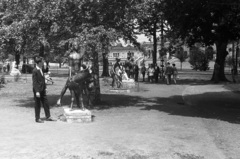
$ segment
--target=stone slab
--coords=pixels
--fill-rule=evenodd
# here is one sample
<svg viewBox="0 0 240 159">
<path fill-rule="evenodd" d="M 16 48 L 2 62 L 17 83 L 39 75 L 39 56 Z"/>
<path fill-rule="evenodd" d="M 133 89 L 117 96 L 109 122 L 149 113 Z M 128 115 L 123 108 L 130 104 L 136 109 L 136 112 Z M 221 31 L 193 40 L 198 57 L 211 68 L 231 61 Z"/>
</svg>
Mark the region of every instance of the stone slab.
<svg viewBox="0 0 240 159">
<path fill-rule="evenodd" d="M 70 123 L 76 123 L 91 122 L 92 120 L 92 116 L 91 111 L 90 111 L 87 109 L 83 110 L 79 109 L 75 109 L 71 110 L 69 107 L 65 107 L 63 108 L 64 110 L 64 117 L 65 117 L 67 122 Z"/>
<path fill-rule="evenodd" d="M 91 116 L 91 111 L 90 111 L 87 109 L 83 110 L 79 109 L 75 109 L 75 108 L 71 110 L 69 107 L 63 107 L 64 111 L 64 114 L 70 116 Z"/>
<path fill-rule="evenodd" d="M 111 89 L 108 91 L 112 92 L 119 93 L 130 93 L 130 90 L 128 89 Z"/>
<path fill-rule="evenodd" d="M 81 123 L 92 122 L 92 116 L 82 116 L 78 117 L 68 116 L 65 115 L 65 116 L 67 123 Z"/>
<path fill-rule="evenodd" d="M 124 82 L 122 83 L 123 87 L 128 88 L 134 88 L 138 85 L 137 84 L 136 82 Z"/>
</svg>

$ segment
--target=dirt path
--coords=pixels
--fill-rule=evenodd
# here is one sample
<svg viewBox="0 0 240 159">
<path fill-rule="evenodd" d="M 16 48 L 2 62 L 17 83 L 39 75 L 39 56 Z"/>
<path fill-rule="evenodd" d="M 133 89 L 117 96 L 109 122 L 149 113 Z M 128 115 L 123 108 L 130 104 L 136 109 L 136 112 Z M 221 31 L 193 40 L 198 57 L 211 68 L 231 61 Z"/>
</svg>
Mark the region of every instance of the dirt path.
<svg viewBox="0 0 240 159">
<path fill-rule="evenodd" d="M 0 114 L 1 118 L 0 125 L 1 130 L 0 133 L 1 140 L 0 145 L 0 158 L 7 159 L 94 159 L 125 159 L 225 159 L 238 159 L 237 152 L 240 152 L 236 147 L 234 154 L 228 150 L 220 146 L 225 144 L 232 145 L 236 145 L 232 138 L 239 136 L 236 130 L 240 126 L 215 119 L 207 119 L 200 116 L 199 111 L 184 104 L 182 97 L 182 92 L 189 86 L 184 84 L 168 86 L 164 84 L 140 84 L 141 91 L 127 94 L 109 94 L 103 91 L 102 99 L 106 102 L 100 108 L 91 110 L 95 117 L 95 121 L 91 123 L 75 124 L 69 124 L 61 121 L 53 122 L 46 122 L 43 124 L 38 124 L 34 122 L 34 113 L 31 88 L 31 83 L 23 83 L 9 83 L 6 87 L 13 91 L 7 91 L 3 89 L 0 92 Z M 56 84 L 49 86 L 49 101 L 52 106 L 55 103 L 64 81 L 62 78 L 54 79 Z M 51 112 L 55 118 L 63 112 L 62 108 L 58 107 L 52 107 Z M 69 96 L 65 96 L 65 104 L 69 103 Z M 233 134 L 224 134 L 231 130 Z M 229 131 L 225 131 L 224 127 L 227 127 Z M 42 111 L 42 117 L 44 117 L 43 110 Z"/>
</svg>

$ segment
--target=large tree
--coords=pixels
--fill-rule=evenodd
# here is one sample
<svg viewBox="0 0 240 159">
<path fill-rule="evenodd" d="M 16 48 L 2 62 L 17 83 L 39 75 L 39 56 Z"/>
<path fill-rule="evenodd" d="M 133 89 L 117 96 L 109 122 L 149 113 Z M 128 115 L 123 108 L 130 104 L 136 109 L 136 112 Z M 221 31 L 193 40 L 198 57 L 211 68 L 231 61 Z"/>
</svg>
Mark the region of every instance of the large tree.
<svg viewBox="0 0 240 159">
<path fill-rule="evenodd" d="M 160 31 L 163 37 L 163 33 L 165 27 L 163 26 L 166 26 L 164 18 L 164 13 L 163 11 L 164 5 L 162 0 L 142 0 L 142 2 L 137 5 L 136 6 L 137 12 L 136 16 L 137 22 L 137 24 L 139 31 L 143 33 L 147 36 L 153 39 L 153 56 L 152 54 L 153 59 L 153 63 L 155 64 L 157 60 L 157 45 L 158 37 L 157 33 Z M 163 43 L 163 38 L 162 36 L 161 39 Z"/>
<path fill-rule="evenodd" d="M 217 56 L 216 61 L 220 66 L 220 71 L 218 75 L 219 79 L 224 81 L 228 79 L 226 79 L 224 71 L 224 67 L 225 59 L 228 53 L 226 50 L 228 42 L 239 39 L 240 35 L 240 27 L 239 23 L 240 19 L 240 0 L 231 0 L 227 1 L 221 0 L 180 0 L 176 1 L 172 0 L 165 0 L 165 15 L 168 21 L 171 26 L 172 31 L 181 38 L 186 40 L 189 45 L 192 45 L 197 42 L 200 42 L 206 45 L 211 45 L 215 44 L 217 49 Z"/>
</svg>

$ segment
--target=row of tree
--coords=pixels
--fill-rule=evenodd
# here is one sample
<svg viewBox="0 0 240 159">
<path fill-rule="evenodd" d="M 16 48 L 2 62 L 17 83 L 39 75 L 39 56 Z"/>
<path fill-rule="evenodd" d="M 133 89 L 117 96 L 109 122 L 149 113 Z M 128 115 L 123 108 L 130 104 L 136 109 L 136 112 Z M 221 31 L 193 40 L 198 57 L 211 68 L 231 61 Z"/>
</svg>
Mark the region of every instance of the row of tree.
<svg viewBox="0 0 240 159">
<path fill-rule="evenodd" d="M 86 50 L 85 58 L 93 60 L 94 71 L 98 73 L 98 67 L 99 55 L 101 55 L 103 62 L 104 73 L 107 74 L 108 70 L 107 61 L 107 56 L 109 45 L 120 38 L 131 41 L 136 46 L 142 49 L 136 40 L 136 35 L 142 33 L 153 39 L 154 48 L 153 57 L 153 63 L 156 63 L 157 46 L 157 42 L 161 37 L 161 44 L 166 39 L 170 40 L 172 44 L 181 44 L 185 43 L 192 45 L 197 42 L 206 46 L 215 44 L 217 49 L 217 57 L 216 61 L 220 66 L 220 70 L 219 79 L 226 80 L 224 72 L 224 64 L 227 53 L 226 49 L 228 43 L 239 39 L 240 35 L 239 29 L 240 13 L 240 0 L 230 0 L 227 2 L 223 0 L 181 0 L 177 1 L 171 0 L 77 0 L 4 0 L 0 0 L 0 58 L 6 58 L 8 54 L 14 55 L 18 64 L 20 55 L 30 56 L 37 54 L 44 56 L 46 60 L 55 59 L 60 59 L 73 47 L 79 51 L 84 47 Z M 160 38 L 156 33 L 161 32 Z"/>
</svg>

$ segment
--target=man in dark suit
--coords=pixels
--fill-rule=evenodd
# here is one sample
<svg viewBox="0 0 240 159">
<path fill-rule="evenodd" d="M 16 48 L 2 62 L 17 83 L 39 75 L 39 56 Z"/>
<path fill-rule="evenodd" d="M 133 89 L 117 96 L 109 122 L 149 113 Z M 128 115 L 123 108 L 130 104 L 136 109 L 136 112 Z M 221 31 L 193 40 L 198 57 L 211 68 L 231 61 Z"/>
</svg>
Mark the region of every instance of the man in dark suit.
<svg viewBox="0 0 240 159">
<path fill-rule="evenodd" d="M 38 123 L 43 123 L 43 122 L 40 118 L 41 102 L 42 104 L 45 112 L 46 120 L 49 121 L 54 121 L 51 117 L 50 113 L 49 106 L 46 94 L 46 85 L 44 75 L 42 69 L 43 64 L 43 60 L 42 57 L 37 56 L 35 59 L 36 66 L 33 70 L 32 76 L 33 84 L 33 91 L 35 103 L 35 121 Z"/>
</svg>

